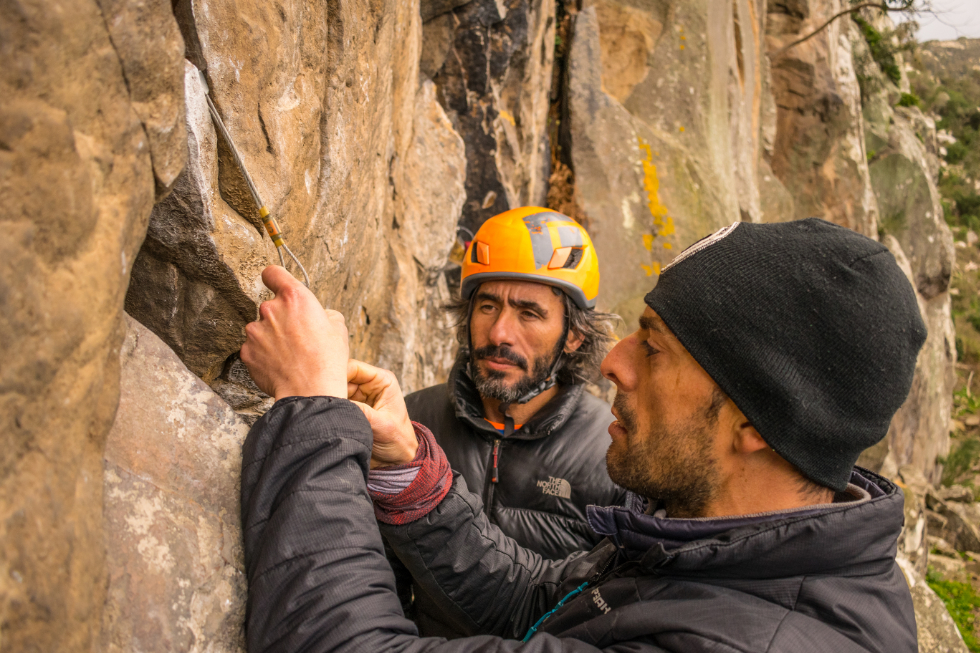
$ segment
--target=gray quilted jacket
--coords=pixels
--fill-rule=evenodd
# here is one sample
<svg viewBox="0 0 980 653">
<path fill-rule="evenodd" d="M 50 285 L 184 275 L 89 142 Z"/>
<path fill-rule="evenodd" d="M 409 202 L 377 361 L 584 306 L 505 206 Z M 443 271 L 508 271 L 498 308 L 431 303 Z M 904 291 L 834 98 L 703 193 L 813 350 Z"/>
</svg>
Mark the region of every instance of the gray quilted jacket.
<svg viewBox="0 0 980 653">
<path fill-rule="evenodd" d="M 353 403 L 333 398 L 290 398 L 279 402 L 254 425 L 245 443 L 242 478 L 243 529 L 249 597 L 245 622 L 249 653 L 282 652 L 456 653 L 514 651 L 582 653 L 671 652 L 910 653 L 918 650 L 910 592 L 894 558 L 903 518 L 903 497 L 887 480 L 862 471 L 852 478 L 870 493 L 871 499 L 731 530 L 675 547 L 665 546 L 656 533 L 632 531 L 630 519 L 610 520 L 612 535 L 590 552 L 550 561 L 514 543 L 486 520 L 480 501 L 457 475 L 449 493 L 431 514 L 407 525 L 382 527 L 394 550 L 456 625 L 475 636 L 450 641 L 417 637 L 414 624 L 403 616 L 365 484 L 372 440 L 368 424 Z M 519 641 L 549 611 L 526 644 Z"/>
</svg>

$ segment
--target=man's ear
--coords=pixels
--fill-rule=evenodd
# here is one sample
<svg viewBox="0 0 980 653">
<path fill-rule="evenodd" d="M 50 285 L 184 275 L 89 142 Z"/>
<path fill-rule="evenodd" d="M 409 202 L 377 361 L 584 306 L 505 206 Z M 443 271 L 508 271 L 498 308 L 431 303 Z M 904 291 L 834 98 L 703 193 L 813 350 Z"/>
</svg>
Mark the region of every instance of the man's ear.
<svg viewBox="0 0 980 653">
<path fill-rule="evenodd" d="M 578 350 L 584 342 L 584 336 L 574 330 L 569 330 L 569 331 L 563 351 L 567 353 L 570 353 Z"/>
<path fill-rule="evenodd" d="M 733 403 L 734 412 L 732 423 L 733 447 L 738 454 L 750 454 L 770 448 L 752 424 Z"/>
</svg>

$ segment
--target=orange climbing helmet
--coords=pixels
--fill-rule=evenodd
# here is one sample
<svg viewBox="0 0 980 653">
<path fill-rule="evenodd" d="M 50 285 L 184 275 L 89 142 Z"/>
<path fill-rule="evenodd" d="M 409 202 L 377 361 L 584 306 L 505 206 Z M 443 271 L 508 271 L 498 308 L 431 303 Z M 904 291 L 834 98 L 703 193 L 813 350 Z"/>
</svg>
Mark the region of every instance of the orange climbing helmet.
<svg viewBox="0 0 980 653">
<path fill-rule="evenodd" d="M 549 209 L 537 207 L 521 207 L 504 212 L 489 219 L 478 229 L 463 258 L 461 294 L 463 299 L 470 299 L 475 290 L 485 281 L 514 279 L 546 284 L 562 289 L 581 309 L 594 308 L 597 299 L 599 283 L 598 259 L 590 237 L 583 227 L 569 217 Z"/>
</svg>

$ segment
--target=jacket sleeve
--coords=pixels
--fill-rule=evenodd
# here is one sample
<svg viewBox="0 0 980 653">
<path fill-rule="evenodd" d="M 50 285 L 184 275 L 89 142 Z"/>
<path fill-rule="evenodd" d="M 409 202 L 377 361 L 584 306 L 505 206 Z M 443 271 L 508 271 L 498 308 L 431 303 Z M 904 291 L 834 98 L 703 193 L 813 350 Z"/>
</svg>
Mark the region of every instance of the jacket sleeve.
<svg viewBox="0 0 980 653">
<path fill-rule="evenodd" d="M 595 653 L 600 650 L 583 642 L 539 634 L 526 644 L 485 635 L 450 641 L 434 638 L 418 638 L 415 626 L 403 616 L 366 486 L 371 440 L 370 427 L 357 407 L 344 399 L 294 397 L 280 401 L 252 427 L 243 449 L 242 492 L 243 531 L 246 572 L 249 586 L 246 613 L 246 640 L 249 653 L 341 653 L 370 651 L 380 653 L 459 653 L 524 651 L 538 653 Z M 510 601 L 529 611 L 544 605 L 560 575 L 561 563 L 546 563 L 508 543 L 501 553 L 518 556 L 506 574 L 502 555 L 492 563 L 499 571 L 490 578 L 509 582 L 489 589 L 493 600 Z M 467 501 L 455 487 L 437 512 L 450 515 Z M 473 530 L 467 540 L 492 533 L 472 519 L 453 519 L 456 526 Z M 399 528 L 423 535 L 424 523 L 439 529 L 435 516 Z M 657 650 L 630 645 L 606 651 Z M 442 562 L 430 566 L 440 569 L 452 563 Z"/>
<path fill-rule="evenodd" d="M 407 568 L 401 561 L 387 542 L 384 542 L 385 555 L 391 567 L 395 581 L 397 594 L 404 614 L 414 620 L 412 613 L 414 600 L 413 593 L 413 579 Z"/>
<path fill-rule="evenodd" d="M 442 620 L 463 633 L 487 633 L 510 638 L 523 638 L 528 629 L 566 593 L 588 579 L 598 560 L 610 558 L 615 546 L 608 542 L 589 553 L 577 553 L 563 560 L 547 560 L 532 550 L 522 547 L 488 521 L 479 496 L 467 491 L 465 480 L 457 473 L 449 493 L 431 513 L 409 524 L 401 525 L 378 524 L 390 546 L 409 570 L 416 582 L 437 605 Z"/>
</svg>

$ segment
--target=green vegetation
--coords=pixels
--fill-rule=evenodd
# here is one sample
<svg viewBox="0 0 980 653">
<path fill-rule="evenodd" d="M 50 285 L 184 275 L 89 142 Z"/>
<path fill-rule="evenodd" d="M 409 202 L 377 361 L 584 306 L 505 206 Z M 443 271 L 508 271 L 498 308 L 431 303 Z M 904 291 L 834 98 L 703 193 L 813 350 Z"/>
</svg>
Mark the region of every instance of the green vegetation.
<svg viewBox="0 0 980 653">
<path fill-rule="evenodd" d="M 980 607 L 980 597 L 970 583 L 945 580 L 931 568 L 926 579 L 928 584 L 944 602 L 949 612 L 963 637 L 968 649 L 974 653 L 980 653 L 980 641 L 975 630 L 976 626 L 976 612 Z"/>
<path fill-rule="evenodd" d="M 974 495 L 980 494 L 980 487 L 975 483 L 980 476 L 980 396 L 971 391 L 974 381 L 975 372 L 971 372 L 965 380 L 959 370 L 958 389 L 953 392 L 953 416 L 950 451 L 948 456 L 940 458 L 936 461 L 944 466 L 941 482 L 944 486 L 959 485 L 973 488 Z M 957 349 L 963 348 L 965 344 L 961 336 L 975 332 L 980 324 L 980 307 L 975 297 L 971 302 L 972 309 L 968 311 L 961 310 L 957 320 Z M 957 354 L 962 358 L 972 359 L 977 353 L 970 351 Z M 966 342 L 973 346 L 974 340 L 968 336 Z"/>
<path fill-rule="evenodd" d="M 944 465 L 942 480 L 944 486 L 961 485 L 974 488 L 975 494 L 978 489 L 974 484 L 974 476 L 980 468 L 980 435 L 974 426 L 967 426 L 973 421 L 980 422 L 977 418 L 980 414 L 980 396 L 971 392 L 968 386 L 973 384 L 972 376 L 967 379 L 962 388 L 955 390 L 953 400 L 954 405 L 953 416 L 964 429 L 958 429 L 953 433 L 950 454 L 944 458 L 940 458 L 938 462 Z M 968 317 L 972 327 L 977 328 L 980 321 L 980 311 L 975 307 Z"/>
<path fill-rule="evenodd" d="M 956 484 L 973 487 L 972 481 L 963 481 L 964 476 L 971 474 L 980 458 L 980 440 L 972 439 L 965 439 L 955 443 L 952 451 L 948 456 L 940 460 L 944 467 L 942 481 L 943 485 L 950 486 Z M 973 492 L 976 493 L 976 487 Z"/>
<path fill-rule="evenodd" d="M 884 34 L 855 13 L 853 19 L 860 29 L 868 45 L 872 57 L 886 76 L 897 85 L 901 79 L 901 73 L 894 56 L 896 50 L 890 43 L 890 34 Z"/>
<path fill-rule="evenodd" d="M 919 97 L 914 93 L 902 93 L 899 101 L 897 106 L 908 107 L 917 106 L 921 106 L 921 101 Z"/>
<path fill-rule="evenodd" d="M 940 173 L 939 190 L 942 198 L 946 220 L 953 227 L 959 226 L 976 231 L 980 230 L 980 195 L 976 186 L 980 178 L 980 71 L 975 68 L 973 63 L 980 50 L 980 44 L 976 40 L 962 39 L 963 48 L 938 48 L 925 43 L 913 59 L 915 71 L 909 77 L 913 92 L 920 100 L 919 104 L 925 112 L 934 114 L 938 119 L 936 124 L 937 130 L 941 130 L 940 143 L 945 149 L 944 160 L 948 167 Z M 950 135 L 955 142 L 950 142 L 943 134 Z"/>
</svg>

